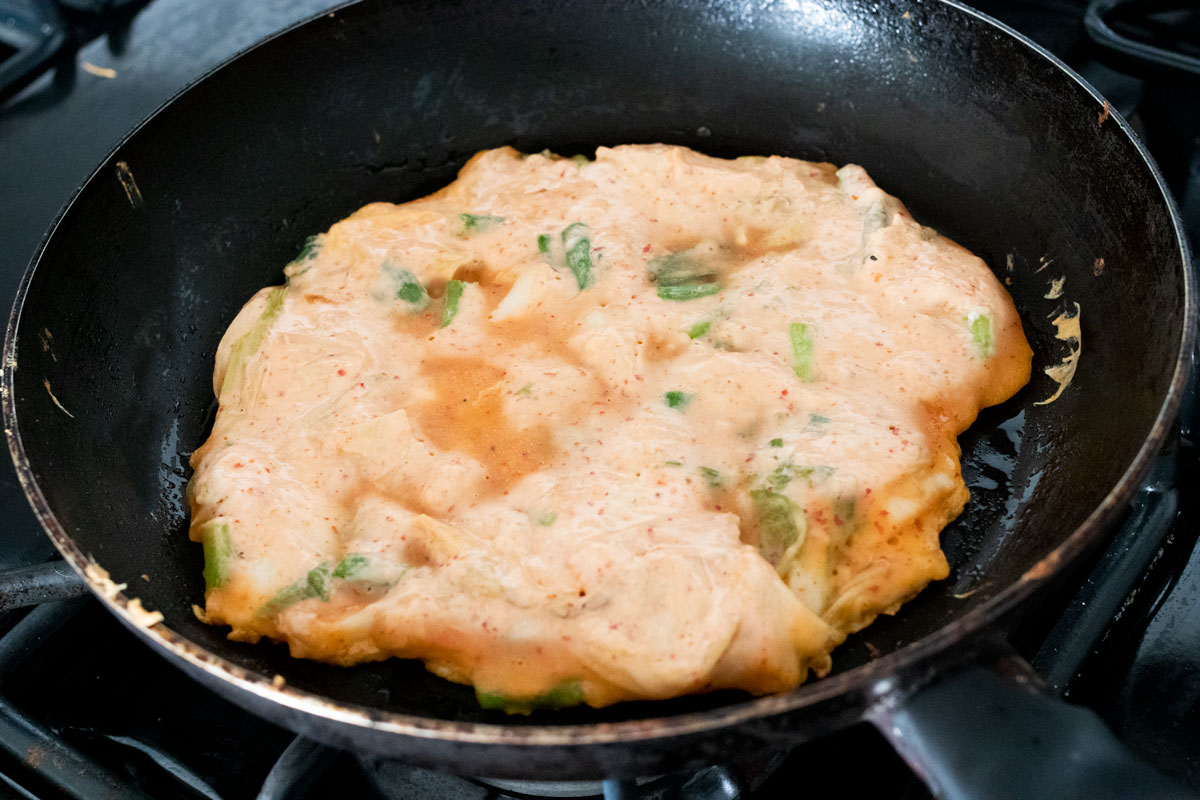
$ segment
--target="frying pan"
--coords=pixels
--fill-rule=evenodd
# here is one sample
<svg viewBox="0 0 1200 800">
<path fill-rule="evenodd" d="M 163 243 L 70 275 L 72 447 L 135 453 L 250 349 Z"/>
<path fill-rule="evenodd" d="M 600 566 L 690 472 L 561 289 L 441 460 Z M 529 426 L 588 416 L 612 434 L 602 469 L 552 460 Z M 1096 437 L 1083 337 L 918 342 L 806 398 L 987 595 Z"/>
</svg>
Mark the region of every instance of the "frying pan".
<svg viewBox="0 0 1200 800">
<path fill-rule="evenodd" d="M 1081 779 L 1097 787 L 1170 788 L 1112 746 L 1096 718 L 1026 690 L 1027 672 L 1001 651 L 1000 634 L 1103 541 L 1171 431 L 1195 333 L 1195 302 L 1187 248 L 1163 182 L 1122 118 L 1054 58 L 1002 26 L 952 2 L 813 0 L 745 5 L 737 1 L 380 3 L 368 0 L 302 24 L 242 54 L 169 102 L 118 146 L 62 213 L 24 278 L 8 328 L 2 381 L 6 434 L 29 501 L 57 547 L 121 621 L 190 675 L 255 712 L 324 742 L 464 773 L 558 779 L 654 773 L 724 760 L 746 749 L 782 748 L 867 717 L 875 721 L 940 792 L 960 791 L 972 768 L 996 796 L 1030 796 L 1019 781 Z M 410 199 L 440 188 L 476 150 L 509 143 L 524 151 L 588 152 L 597 145 L 657 141 L 684 144 L 715 155 L 769 153 L 862 165 L 918 217 L 981 255 L 1010 287 L 1036 354 L 1034 380 L 1008 404 L 985 412 L 961 441 L 972 502 L 942 536 L 952 575 L 836 650 L 834 674 L 784 694 L 760 698 L 733 693 L 512 718 L 479 709 L 472 692 L 400 660 L 345 669 L 290 659 L 282 646 L 233 643 L 191 613 L 203 595 L 201 553 L 186 537 L 186 455 L 204 439 L 212 414 L 211 364 L 219 337 L 242 303 L 259 287 L 275 282 L 304 239 L 369 201 Z M 1009 750 L 990 742 L 995 756 L 1027 759 L 1017 768 L 957 751 L 984 708 L 1018 714 Z M 1072 383 L 1049 405 L 1057 384 L 1042 372 L 1070 353 L 1051 320 L 1079 308 L 1083 349 Z M 1029 753 L 1030 738 L 1074 736 L 1067 752 Z M 158 625 L 137 613 L 133 598 L 164 616 Z M 1047 766 L 1056 754 L 1075 766 Z"/>
</svg>

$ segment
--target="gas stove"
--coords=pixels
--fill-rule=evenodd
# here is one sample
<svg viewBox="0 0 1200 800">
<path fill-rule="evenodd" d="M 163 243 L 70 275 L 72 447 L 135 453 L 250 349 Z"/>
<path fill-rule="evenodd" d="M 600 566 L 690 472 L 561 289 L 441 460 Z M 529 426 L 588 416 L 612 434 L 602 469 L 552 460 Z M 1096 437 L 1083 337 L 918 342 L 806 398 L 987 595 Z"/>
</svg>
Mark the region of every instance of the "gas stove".
<svg viewBox="0 0 1200 800">
<path fill-rule="evenodd" d="M 70 597 L 70 580 L 31 579 L 19 570 L 55 559 L 6 460 L 0 472 L 0 510 L 6 525 L 0 558 L 0 603 L 15 597 L 49 600 L 33 608 L 0 614 L 0 797 L 67 798 L 469 798 L 588 797 L 690 800 L 760 800 L 835 789 L 843 796 L 926 798 L 929 793 L 875 729 L 864 723 L 786 752 L 766 752 L 692 773 L 604 783 L 525 783 L 450 775 L 327 748 L 259 719 L 195 683 L 154 654 L 90 598 Z M 329 0 L 60 0 L 0 0 L 0 150 L 7 158 L 0 180 L 0 298 L 11 300 L 30 256 L 75 187 L 130 128 L 188 83 L 254 42 L 333 5 Z M 1200 613 L 1200 506 L 1191 489 L 1200 479 L 1196 439 L 1196 376 L 1176 436 L 1111 542 L 1073 585 L 1014 633 L 1013 642 L 1055 691 L 1102 714 L 1132 750 L 1164 772 L 1200 792 Z M 1200 76 L 1200 13 L 1180 3 L 978 0 L 974 5 L 1043 44 L 1095 85 L 1131 123 L 1154 153 L 1182 210 L 1194 245 L 1200 242 Z"/>
</svg>

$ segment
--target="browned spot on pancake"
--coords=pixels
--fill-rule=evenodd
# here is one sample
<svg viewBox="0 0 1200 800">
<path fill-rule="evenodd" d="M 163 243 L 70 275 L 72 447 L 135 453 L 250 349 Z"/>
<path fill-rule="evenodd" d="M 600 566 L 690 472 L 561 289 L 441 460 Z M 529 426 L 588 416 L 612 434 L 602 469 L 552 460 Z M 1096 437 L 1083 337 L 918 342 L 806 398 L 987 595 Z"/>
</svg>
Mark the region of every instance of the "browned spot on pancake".
<svg viewBox="0 0 1200 800">
<path fill-rule="evenodd" d="M 439 304 L 432 303 L 427 309 L 418 313 L 399 310 L 393 315 L 395 329 L 398 334 L 406 336 L 427 336 L 435 331 L 440 320 L 441 308 Z"/>
<path fill-rule="evenodd" d="M 414 566 L 431 566 L 435 564 L 435 560 L 432 555 L 426 542 L 420 539 L 410 538 L 406 538 L 402 550 L 402 557 L 405 563 Z"/>
<path fill-rule="evenodd" d="M 452 278 L 459 281 L 482 284 L 489 283 L 491 272 L 483 262 L 476 260 L 462 265 L 457 268 L 453 274 Z"/>
<path fill-rule="evenodd" d="M 553 456 L 552 436 L 548 427 L 542 426 L 520 430 L 514 428 L 503 412 L 505 371 L 481 359 L 466 357 L 446 357 L 426 360 L 422 367 L 435 393 L 435 399 L 417 409 L 416 418 L 423 433 L 439 448 L 467 453 L 484 465 L 492 490 L 501 490 L 527 474 L 544 468 Z"/>
</svg>

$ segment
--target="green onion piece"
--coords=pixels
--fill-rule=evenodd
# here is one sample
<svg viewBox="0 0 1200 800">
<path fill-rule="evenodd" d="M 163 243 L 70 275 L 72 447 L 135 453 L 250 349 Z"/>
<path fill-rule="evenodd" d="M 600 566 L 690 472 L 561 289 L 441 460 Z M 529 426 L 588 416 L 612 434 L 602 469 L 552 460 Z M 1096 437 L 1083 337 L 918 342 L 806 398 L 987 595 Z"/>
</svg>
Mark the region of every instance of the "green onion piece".
<svg viewBox="0 0 1200 800">
<path fill-rule="evenodd" d="M 260 609 L 259 614 L 265 616 L 272 615 L 300 601 L 309 597 L 309 588 L 304 580 L 290 585 L 277 594 Z"/>
<path fill-rule="evenodd" d="M 677 390 L 673 390 L 665 393 L 664 397 L 666 405 L 671 408 L 676 408 L 681 409 L 685 408 L 692 399 L 694 395 Z"/>
<path fill-rule="evenodd" d="M 995 351 L 995 344 L 991 318 L 988 314 L 973 310 L 968 316 L 968 324 L 974 345 L 978 353 L 985 358 L 993 355 Z"/>
<path fill-rule="evenodd" d="M 809 415 L 808 422 L 806 429 L 809 430 L 818 430 L 822 429 L 832 421 L 831 419 L 822 415 L 813 413 Z"/>
<path fill-rule="evenodd" d="M 279 314 L 282 308 L 286 286 L 273 288 L 268 294 L 263 313 L 251 328 L 232 345 L 218 398 L 240 380 L 244 371 L 245 363 L 260 347 L 272 322 Z"/>
<path fill-rule="evenodd" d="M 682 467 L 682 462 L 672 460 L 664 462 L 664 466 L 675 467 Z"/>
<path fill-rule="evenodd" d="M 231 540 L 230 525 L 213 521 L 205 524 L 201 529 L 204 558 L 204 575 L 206 591 L 222 586 L 229 580 L 234 554 Z"/>
<path fill-rule="evenodd" d="M 505 218 L 500 216 L 486 215 L 478 215 L 466 213 L 458 214 L 452 223 L 452 231 L 456 236 L 465 237 L 480 233 L 484 233 L 493 229 L 505 222 Z"/>
<path fill-rule="evenodd" d="M 709 467 L 701 466 L 699 469 L 700 474 L 706 481 L 709 487 L 714 488 L 721 488 L 724 484 L 723 478 L 720 472 Z"/>
<path fill-rule="evenodd" d="M 570 681 L 536 696 L 524 698 L 516 698 L 501 692 L 484 692 L 476 689 L 477 700 L 482 709 L 501 711 L 508 714 L 528 715 L 535 710 L 554 710 L 582 704 L 584 699 L 582 688 L 577 681 Z"/>
<path fill-rule="evenodd" d="M 457 314 L 459 309 L 459 304 L 464 288 L 464 282 L 459 280 L 450 280 L 446 286 L 442 313 L 440 327 L 446 327 L 451 323 Z"/>
<path fill-rule="evenodd" d="M 303 246 L 293 262 L 305 261 L 313 259 L 316 255 L 320 248 L 321 235 L 312 235 L 307 237 Z"/>
<path fill-rule="evenodd" d="M 574 275 L 580 290 L 587 288 L 592 282 L 592 271 L 591 248 L 588 226 L 580 221 L 566 227 L 561 234 L 561 238 L 565 253 L 565 265 Z"/>
<path fill-rule="evenodd" d="M 323 562 L 309 571 L 304 578 L 291 584 L 282 590 L 261 608 L 259 614 L 264 615 L 275 614 L 291 605 L 302 600 L 318 597 L 324 601 L 329 601 L 328 586 L 331 575 L 328 563 Z"/>
<path fill-rule="evenodd" d="M 528 383 L 519 389 L 514 393 L 515 395 L 528 398 L 532 397 L 532 383 Z"/>
<path fill-rule="evenodd" d="M 318 597 L 327 602 L 329 598 L 327 587 L 327 583 L 330 576 L 330 571 L 328 565 L 324 563 L 309 571 L 306 576 L 306 584 L 308 588 L 310 597 Z"/>
<path fill-rule="evenodd" d="M 680 286 L 716 282 L 718 277 L 714 268 L 703 259 L 692 255 L 691 251 L 678 252 L 652 258 L 647 265 L 650 280 L 659 286 Z"/>
<path fill-rule="evenodd" d="M 549 234 L 539 234 L 537 238 L 537 243 L 538 251 L 544 255 L 548 255 L 550 251 L 550 243 L 551 239 Z"/>
<path fill-rule="evenodd" d="M 396 293 L 397 298 L 412 306 L 411 311 L 414 313 L 422 311 L 429 305 L 430 299 L 427 291 L 412 272 L 406 269 L 396 270 L 392 269 L 392 274 L 399 286 Z"/>
<path fill-rule="evenodd" d="M 692 326 L 687 332 L 690 339 L 696 339 L 706 334 L 710 328 L 711 324 L 711 321 L 703 321 Z"/>
<path fill-rule="evenodd" d="M 347 553 L 339 562 L 333 571 L 332 577 L 340 579 L 351 579 L 365 568 L 368 564 L 369 560 L 365 555 L 354 553 Z"/>
<path fill-rule="evenodd" d="M 558 517 L 558 513 L 555 511 L 548 511 L 538 515 L 535 521 L 538 526 L 548 527 L 554 524 Z"/>
<path fill-rule="evenodd" d="M 774 438 L 769 441 L 769 446 L 775 448 L 780 448 L 783 446 L 783 442 L 782 438 Z"/>
<path fill-rule="evenodd" d="M 662 299 L 676 301 L 688 301 L 716 294 L 721 291 L 721 285 L 715 282 L 681 286 L 661 285 L 657 286 L 657 294 Z"/>
<path fill-rule="evenodd" d="M 813 362 L 814 346 L 813 331 L 811 326 L 801 323 L 791 323 L 789 327 L 789 337 L 791 342 L 793 369 L 798 378 L 805 382 L 814 382 Z"/>
<path fill-rule="evenodd" d="M 798 541 L 800 534 L 792 502 L 788 497 L 771 489 L 757 489 L 750 492 L 759 534 L 759 551 L 772 565 L 778 565 L 789 548 Z"/>
<path fill-rule="evenodd" d="M 305 273 L 312 267 L 311 261 L 314 260 L 321 246 L 322 236 L 318 234 L 307 237 L 299 253 L 285 268 L 285 273 L 289 279 Z"/>
<path fill-rule="evenodd" d="M 780 491 L 794 479 L 806 480 L 811 485 L 814 474 L 823 479 L 832 474 L 832 468 L 825 466 L 812 467 L 798 466 L 788 461 L 775 468 L 767 477 L 765 481 L 770 488 L 776 491 Z"/>
<path fill-rule="evenodd" d="M 579 154 L 574 155 L 570 158 L 577 166 L 582 167 L 590 163 L 590 159 L 585 155 Z"/>
</svg>

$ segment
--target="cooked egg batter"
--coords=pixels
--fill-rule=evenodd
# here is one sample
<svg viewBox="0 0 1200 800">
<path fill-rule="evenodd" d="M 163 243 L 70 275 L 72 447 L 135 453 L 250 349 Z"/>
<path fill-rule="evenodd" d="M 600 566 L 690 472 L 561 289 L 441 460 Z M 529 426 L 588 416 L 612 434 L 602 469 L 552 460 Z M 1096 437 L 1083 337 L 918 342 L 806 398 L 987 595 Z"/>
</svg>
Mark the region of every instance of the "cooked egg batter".
<svg viewBox="0 0 1200 800">
<path fill-rule="evenodd" d="M 214 380 L 220 406 L 210 439 L 192 457 L 191 534 L 205 549 L 206 621 L 232 627 L 232 640 L 283 640 L 295 656 L 346 665 L 390 657 L 417 658 L 444 678 L 474 685 L 482 705 L 509 711 L 667 697 L 724 688 L 776 693 L 831 669 L 830 650 L 881 613 L 889 613 L 948 570 L 937 536 L 967 502 L 956 439 L 983 407 L 1006 400 L 1029 379 L 1031 355 L 1011 300 L 981 259 L 919 224 L 856 165 L 841 168 L 776 157 L 721 160 L 673 146 L 600 147 L 594 161 L 494 150 L 476 155 L 449 188 L 403 206 L 375 202 L 312 239 L 286 271 L 287 285 L 262 290 L 241 311 L 219 344 Z"/>
</svg>

